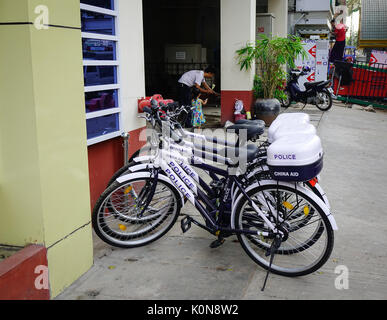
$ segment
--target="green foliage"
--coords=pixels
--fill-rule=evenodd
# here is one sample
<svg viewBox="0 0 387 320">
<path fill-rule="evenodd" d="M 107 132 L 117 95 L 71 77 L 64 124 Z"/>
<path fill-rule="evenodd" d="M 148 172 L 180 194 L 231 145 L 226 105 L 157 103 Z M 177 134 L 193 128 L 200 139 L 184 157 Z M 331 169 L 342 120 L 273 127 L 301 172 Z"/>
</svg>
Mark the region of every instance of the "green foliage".
<svg viewBox="0 0 387 320">
<path fill-rule="evenodd" d="M 262 96 L 263 98 L 268 99 L 281 96 L 280 89 L 283 85 L 286 75 L 284 71 L 284 66 L 288 65 L 291 69 L 295 67 L 295 59 L 300 55 L 304 58 L 306 58 L 306 53 L 299 37 L 291 36 L 287 38 L 275 37 L 273 39 L 269 39 L 266 35 L 261 35 L 261 39 L 256 41 L 256 43 L 247 45 L 236 52 L 238 56 L 238 62 L 241 70 L 245 69 L 246 70 L 250 69 L 256 61 L 258 72 L 257 78 L 254 84 L 254 91 L 258 97 Z"/>
<path fill-rule="evenodd" d="M 352 33 L 351 33 L 349 37 L 347 37 L 346 41 L 348 46 L 353 46 L 357 47 L 358 46 L 359 34 L 358 32 L 354 32 Z"/>
<path fill-rule="evenodd" d="M 287 99 L 287 95 L 284 93 L 283 89 L 276 89 L 274 93 L 274 98 L 278 99 L 279 101 L 283 101 Z"/>
<path fill-rule="evenodd" d="M 261 78 L 259 76 L 255 75 L 254 80 L 253 91 L 255 99 L 262 98 L 264 97 L 264 90 L 263 90 Z"/>
<path fill-rule="evenodd" d="M 350 15 L 354 12 L 358 11 L 361 7 L 361 0 L 347 0 L 346 3 L 348 10 L 348 15 Z"/>
<path fill-rule="evenodd" d="M 257 75 L 255 75 L 253 88 L 254 98 L 257 99 L 264 98 L 264 91 L 261 78 Z M 278 89 L 277 87 L 274 91 L 273 97 L 281 101 L 282 100 L 286 99 L 286 95 L 284 93 L 282 89 L 282 86 L 285 81 L 285 78 L 281 79 L 280 78 Z"/>
</svg>

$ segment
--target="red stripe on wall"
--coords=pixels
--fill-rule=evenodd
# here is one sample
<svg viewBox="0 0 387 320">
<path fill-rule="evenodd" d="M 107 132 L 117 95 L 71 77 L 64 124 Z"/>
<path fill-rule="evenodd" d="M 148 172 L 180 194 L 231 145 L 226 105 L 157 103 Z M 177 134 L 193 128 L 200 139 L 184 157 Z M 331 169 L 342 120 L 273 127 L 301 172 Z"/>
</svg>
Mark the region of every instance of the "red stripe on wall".
<svg viewBox="0 0 387 320">
<path fill-rule="evenodd" d="M 49 300 L 50 298 L 49 284 L 47 262 L 47 250 L 45 247 L 37 245 L 31 245 L 22 249 L 0 263 L 0 300 Z"/>
<path fill-rule="evenodd" d="M 101 194 L 105 189 L 108 182 L 115 172 L 124 165 L 124 158 L 123 139 L 119 137 L 114 139 L 113 139 L 90 146 L 88 149 L 89 175 L 90 186 L 91 208 L 92 209 Z M 144 145 L 144 142 L 139 140 L 140 134 L 145 127 L 130 132 L 129 147 L 129 157 L 136 151 Z"/>
<path fill-rule="evenodd" d="M 248 91 L 243 91 L 221 90 L 221 122 L 223 126 L 226 121 L 234 121 L 235 101 L 237 99 L 243 101 L 245 111 L 251 111 L 254 100 L 253 92 L 252 90 Z"/>
</svg>

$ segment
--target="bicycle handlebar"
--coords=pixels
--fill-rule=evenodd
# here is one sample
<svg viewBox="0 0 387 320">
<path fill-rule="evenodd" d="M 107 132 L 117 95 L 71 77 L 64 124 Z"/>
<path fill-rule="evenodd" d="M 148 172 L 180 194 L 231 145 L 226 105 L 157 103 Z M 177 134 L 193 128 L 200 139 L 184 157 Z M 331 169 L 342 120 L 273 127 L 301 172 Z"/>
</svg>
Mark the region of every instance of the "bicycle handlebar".
<svg viewBox="0 0 387 320">
<path fill-rule="evenodd" d="M 157 123 L 162 128 L 162 123 L 166 123 L 169 127 L 169 136 L 175 143 L 179 144 L 183 141 L 185 136 L 182 125 L 177 121 L 177 117 L 183 112 L 188 112 L 195 108 L 191 106 L 180 106 L 178 102 L 174 102 L 166 104 L 162 102 L 158 103 L 155 99 L 151 101 L 151 106 L 147 106 L 143 108 L 143 113 L 145 113 L 145 116 L 138 116 L 144 118 L 150 123 L 154 129 Z"/>
</svg>

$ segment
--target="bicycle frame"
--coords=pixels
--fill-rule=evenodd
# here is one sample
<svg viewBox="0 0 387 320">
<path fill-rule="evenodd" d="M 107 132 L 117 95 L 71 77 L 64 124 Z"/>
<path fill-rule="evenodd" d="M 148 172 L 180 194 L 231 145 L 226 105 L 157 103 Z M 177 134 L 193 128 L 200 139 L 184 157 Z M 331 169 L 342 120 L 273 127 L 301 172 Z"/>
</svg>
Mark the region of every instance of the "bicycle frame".
<svg viewBox="0 0 387 320">
<path fill-rule="evenodd" d="M 182 196 L 187 198 L 195 207 L 199 212 L 210 224 L 212 228 L 204 228 L 213 233 L 220 231 L 268 236 L 266 233 L 220 226 L 223 221 L 225 207 L 234 183 L 240 191 L 248 200 L 256 212 L 263 220 L 272 232 L 279 232 L 272 223 L 248 195 L 244 190 L 237 175 L 230 175 L 228 171 L 222 170 L 220 172 L 218 168 L 206 164 L 202 164 L 206 170 L 215 170 L 226 178 L 225 186 L 221 193 L 219 207 L 217 208 L 206 195 L 203 191 L 199 189 L 195 181 L 177 162 L 183 163 L 187 162 L 186 158 L 178 153 L 160 149 L 154 160 L 155 181 L 157 182 L 157 178 L 159 169 L 163 170 L 170 181 Z M 220 213 L 218 222 L 214 217 L 215 213 Z M 212 209 L 208 211 L 201 202 Z M 192 168 L 189 169 L 194 171 Z"/>
<path fill-rule="evenodd" d="M 182 141 L 178 144 L 171 139 L 163 138 L 163 140 L 168 142 L 168 147 L 170 151 L 181 153 L 187 156 L 186 162 L 195 167 L 204 170 L 210 177 L 214 181 L 219 181 L 219 177 L 217 175 L 223 176 L 223 177 L 227 176 L 227 171 L 213 166 L 208 166 L 203 160 L 208 160 L 225 165 L 236 165 L 233 161 L 219 154 L 222 153 L 219 149 L 203 145 L 199 145 L 186 141 Z M 133 159 L 134 162 L 141 163 L 128 169 L 132 172 L 134 172 L 154 167 L 149 163 L 153 163 L 155 156 L 141 156 Z M 214 196 L 213 191 L 199 176 L 192 168 L 188 169 L 193 173 L 193 177 L 208 194 Z M 217 142 L 216 138 L 209 138 L 203 135 L 188 132 L 189 137 L 196 139 L 203 142 L 206 141 Z M 259 164 L 265 160 L 262 157 L 266 156 L 266 150 L 260 154 L 257 159 L 249 163 L 248 165 Z M 238 160 L 245 160 L 246 153 L 240 152 Z M 234 194 L 235 188 L 234 186 L 232 194 Z M 220 143 L 226 143 L 220 140 L 219 139 Z"/>
<path fill-rule="evenodd" d="M 180 158 L 179 164 L 184 170 L 187 173 L 202 187 L 210 198 L 215 196 L 213 191 L 199 176 L 191 167 L 190 165 L 199 168 L 212 174 L 213 178 L 219 181 L 219 179 L 215 174 L 215 173 L 223 177 L 227 177 L 228 172 L 219 168 L 208 165 L 204 163 L 198 163 L 202 160 L 196 156 L 191 158 Z M 139 164 L 132 167 L 128 170 L 132 173 L 138 172 L 146 169 L 152 171 L 155 166 L 153 163 L 155 156 L 143 156 L 135 159 Z M 330 211 L 330 206 L 327 198 L 321 187 L 316 183 L 315 187 L 321 196 L 317 196 L 318 200 L 323 199 L 323 203 L 319 203 L 321 207 L 325 207 L 324 212 L 328 217 L 335 231 L 336 229 L 336 223 Z M 244 189 L 240 187 L 240 182 L 238 179 L 239 185 L 235 184 L 232 180 L 231 193 L 232 208 L 235 209 L 236 205 L 241 199 L 244 193 L 238 191 Z M 268 168 L 264 165 L 259 165 L 242 177 L 247 180 L 248 180 L 268 171 Z M 310 197 L 317 201 L 313 193 L 311 193 L 303 187 L 302 183 L 298 183 L 297 188 L 302 189 L 309 194 Z M 271 182 L 280 185 L 290 186 L 295 187 L 292 184 L 270 180 Z M 254 187 L 262 186 L 266 184 L 266 182 L 256 182 L 251 185 Z M 206 204 L 210 206 L 212 210 L 216 210 L 212 202 L 207 201 Z M 235 213 L 232 209 L 231 214 L 231 221 L 233 224 L 233 218 Z M 122 182 L 126 179 L 123 175 L 124 179 L 119 178 L 118 182 Z M 277 219 L 281 220 L 275 212 L 274 216 Z M 191 163 L 192 159 L 196 159 L 194 163 Z M 250 191 L 250 186 L 245 191 Z M 276 211 L 271 206 L 271 210 Z M 201 191 L 199 188 L 198 190 L 199 194 Z M 231 226 L 233 230 L 235 226 Z M 181 205 L 184 205 L 183 200 Z M 190 164 L 187 163 L 191 160 Z"/>
<path fill-rule="evenodd" d="M 244 232 L 233 228 L 225 228 L 219 225 L 222 220 L 217 221 L 213 216 L 218 212 L 222 213 L 221 218 L 223 217 L 228 198 L 231 192 L 232 207 L 235 208 L 233 201 L 239 196 L 244 195 L 253 207 L 273 232 L 277 231 L 274 226 L 270 221 L 247 195 L 242 186 L 237 174 L 229 174 L 229 170 L 224 170 L 204 163 L 203 159 L 208 159 L 210 157 L 212 161 L 228 165 L 235 169 L 235 165 L 230 162 L 228 158 L 218 155 L 218 149 L 195 144 L 191 142 L 183 141 L 178 144 L 171 139 L 161 138 L 170 150 L 159 149 L 157 156 L 148 156 L 136 158 L 137 161 L 144 161 L 148 164 L 141 164 L 133 167 L 133 171 L 147 169 L 156 169 L 161 168 L 179 192 L 191 202 L 205 219 L 211 224 L 212 229 L 205 228 L 210 232 L 219 231 L 224 231 L 236 233 Z M 207 172 L 214 181 L 219 181 L 218 175 L 225 177 L 226 182 L 218 209 L 212 201 L 216 196 L 212 188 L 207 185 L 190 165 L 190 164 Z M 196 141 L 220 143 L 224 145 L 231 145 L 226 142 L 213 138 L 209 138 L 203 135 L 185 131 L 183 136 L 195 139 Z M 262 161 L 258 159 L 252 163 L 261 164 L 261 168 L 255 167 L 252 171 L 242 177 L 247 180 L 253 176 L 266 171 Z M 273 206 L 266 203 L 268 208 L 275 219 L 281 220 Z M 205 193 L 197 187 L 197 184 L 204 189 Z M 208 210 L 203 206 L 200 202 L 204 203 Z M 210 155 L 204 151 L 212 152 Z M 325 199 L 325 194 L 320 192 Z M 263 151 L 262 156 L 267 155 Z M 263 199 L 267 201 L 265 194 Z"/>
<path fill-rule="evenodd" d="M 151 146 L 157 146 L 156 153 L 152 152 L 147 156 L 137 158 L 147 162 L 140 164 L 135 163 L 123 167 L 114 176 L 115 182 L 111 184 L 101 196 L 93 210 L 93 228 L 100 238 L 111 245 L 128 248 L 143 246 L 164 236 L 175 224 L 186 202 L 189 200 L 206 222 L 202 223 L 195 220 L 193 216 L 186 214 L 181 220 L 181 228 L 184 234 L 194 224 L 217 236 L 216 240 L 211 243 L 210 247 L 215 248 L 221 245 L 228 236 L 236 233 L 243 248 L 254 261 L 267 270 L 263 291 L 270 271 L 287 276 L 300 276 L 314 272 L 326 262 L 332 251 L 334 239 L 332 230 L 338 230 L 335 221 L 329 209 L 318 196 L 314 189 L 310 190 L 295 181 L 285 182 L 274 180 L 265 166 L 266 160 L 260 156 L 266 154 L 255 145 L 238 148 L 234 144 L 229 148 L 219 151 L 201 142 L 210 142 L 202 135 L 191 134 L 180 136 L 171 125 L 172 135 L 165 135 L 165 131 L 152 135 Z M 320 239 L 319 253 L 314 251 L 310 253 L 311 257 L 304 255 L 302 261 L 288 259 L 288 255 L 304 252 Z M 200 168 L 214 177 L 217 181 L 211 181 L 210 188 L 194 169 Z M 300 240 L 291 233 L 314 223 Z M 252 129 L 247 126 L 247 132 L 252 136 L 261 132 L 261 128 Z M 282 254 L 284 258 L 273 263 L 275 254 Z M 148 108 L 149 118 L 157 110 Z M 188 137 L 202 140 L 190 141 L 183 141 Z M 247 165 L 246 171 L 242 171 L 243 159 Z M 281 248 L 281 244 L 289 239 L 289 244 Z M 243 126 L 236 126 L 235 130 L 241 130 Z M 227 167 L 219 168 L 219 162 Z M 142 169 L 132 173 L 135 167 Z M 157 112 L 158 123 L 162 122 Z M 206 162 L 210 159 L 216 163 Z"/>
</svg>

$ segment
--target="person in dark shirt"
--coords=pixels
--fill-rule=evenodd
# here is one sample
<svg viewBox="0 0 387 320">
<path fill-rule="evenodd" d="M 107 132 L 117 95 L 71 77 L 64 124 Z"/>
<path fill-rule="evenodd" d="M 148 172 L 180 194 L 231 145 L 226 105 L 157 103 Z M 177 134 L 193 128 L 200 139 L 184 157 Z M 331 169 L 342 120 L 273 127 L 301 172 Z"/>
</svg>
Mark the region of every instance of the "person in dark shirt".
<svg viewBox="0 0 387 320">
<path fill-rule="evenodd" d="M 191 106 L 192 94 L 192 90 L 193 88 L 197 89 L 200 93 L 218 95 L 214 90 L 209 87 L 204 78 L 215 78 L 215 68 L 209 65 L 204 71 L 200 70 L 192 70 L 184 73 L 178 81 L 179 102 L 181 106 Z M 187 128 L 192 127 L 192 112 L 189 112 L 185 124 Z"/>
</svg>

